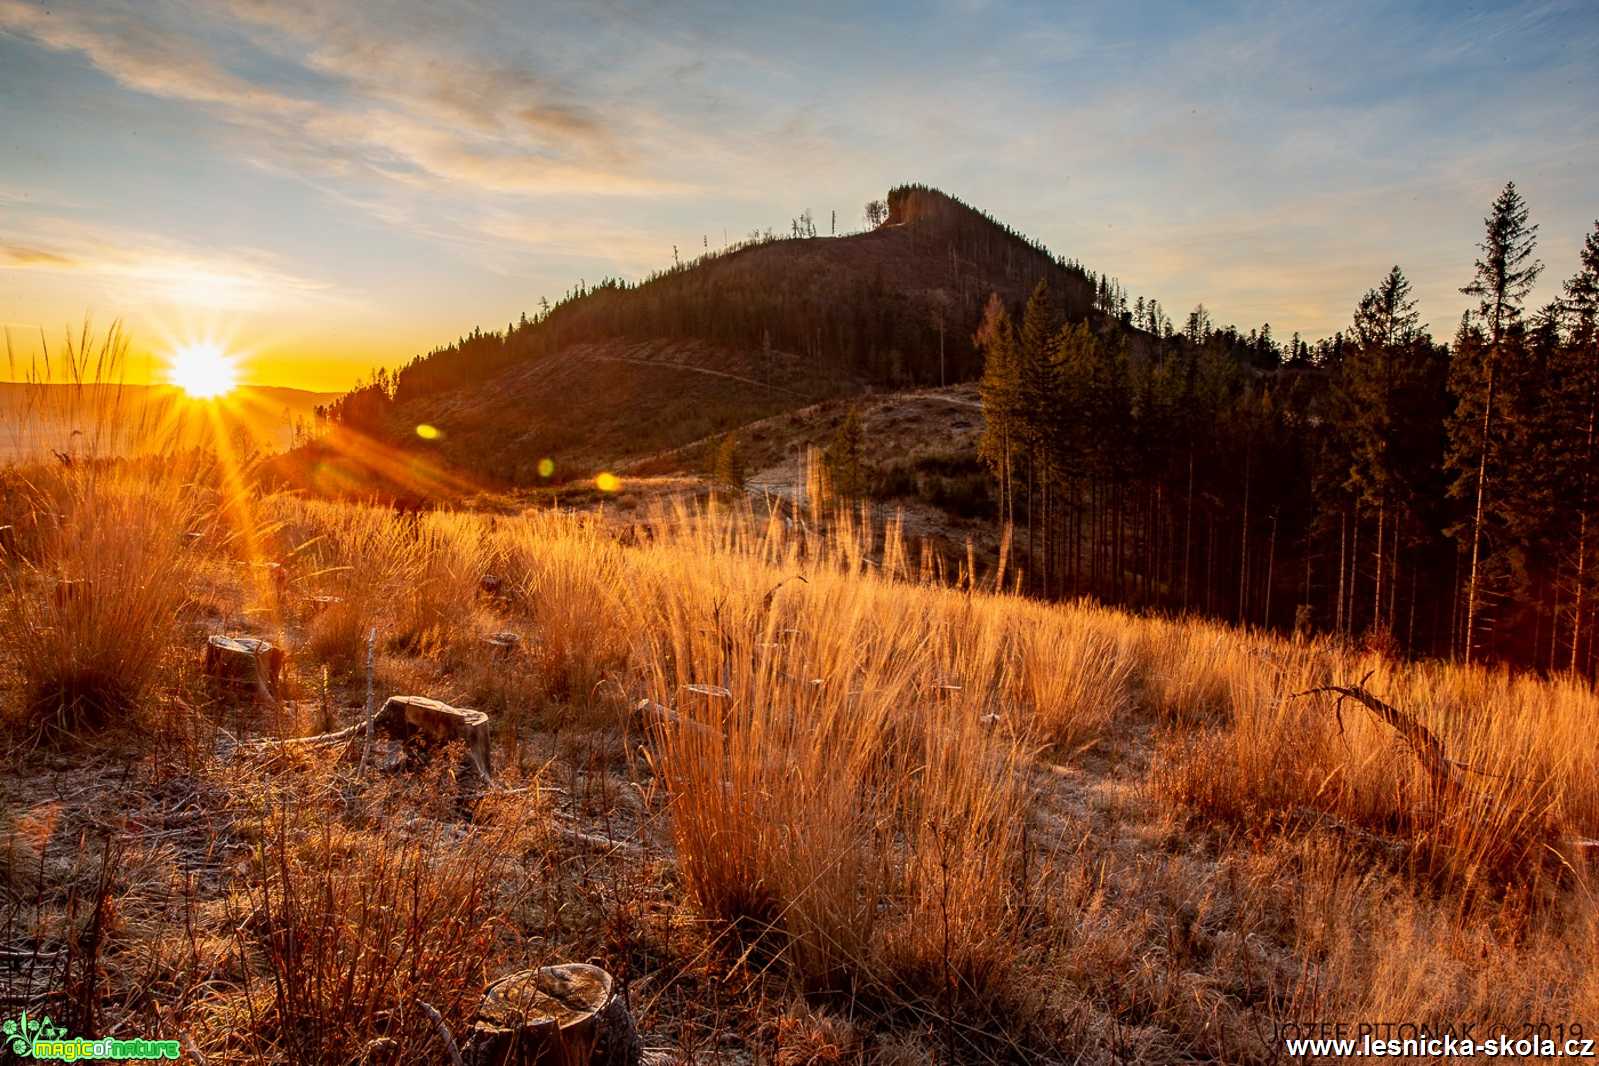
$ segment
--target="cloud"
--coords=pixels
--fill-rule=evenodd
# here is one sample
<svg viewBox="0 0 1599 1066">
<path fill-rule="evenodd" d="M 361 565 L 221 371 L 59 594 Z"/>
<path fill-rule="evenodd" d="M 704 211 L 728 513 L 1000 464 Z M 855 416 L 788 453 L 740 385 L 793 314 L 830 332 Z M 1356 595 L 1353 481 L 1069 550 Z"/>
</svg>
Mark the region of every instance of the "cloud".
<svg viewBox="0 0 1599 1066">
<path fill-rule="evenodd" d="M 358 163 L 362 173 L 444 187 L 472 186 L 487 192 L 535 195 L 570 192 L 620 196 L 657 195 L 683 190 L 683 182 L 648 176 L 598 109 L 521 63 L 473 54 L 434 7 L 414 4 L 334 12 L 323 5 L 268 4 L 237 0 L 226 17 L 189 5 L 155 7 L 116 2 L 63 3 L 49 9 L 21 0 L 0 0 L 0 27 L 55 51 L 80 53 L 102 72 L 128 89 L 203 106 L 227 121 L 263 137 L 269 149 L 337 174 Z"/>
<path fill-rule="evenodd" d="M 0 245 L 0 264 L 7 264 L 19 267 L 41 267 L 70 268 L 76 266 L 75 260 L 51 251 L 22 245 Z"/>
<path fill-rule="evenodd" d="M 60 274 L 95 282 L 120 303 L 131 306 L 153 301 L 193 309 L 227 311 L 248 311 L 345 302 L 331 284 L 312 279 L 275 265 L 270 256 L 239 249 L 223 255 L 197 249 L 161 236 L 118 227 L 95 227 L 60 218 L 46 218 L 32 225 L 28 243 L 0 244 L 0 271 L 21 270 Z"/>
</svg>

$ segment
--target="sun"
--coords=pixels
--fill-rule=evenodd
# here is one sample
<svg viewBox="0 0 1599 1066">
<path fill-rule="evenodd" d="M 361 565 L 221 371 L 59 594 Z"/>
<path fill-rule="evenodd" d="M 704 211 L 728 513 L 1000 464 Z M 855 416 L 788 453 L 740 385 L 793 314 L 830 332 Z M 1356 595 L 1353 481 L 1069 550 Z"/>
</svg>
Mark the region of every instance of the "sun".
<svg viewBox="0 0 1599 1066">
<path fill-rule="evenodd" d="M 168 373 L 168 382 L 180 388 L 191 398 L 208 399 L 220 397 L 232 391 L 238 385 L 238 368 L 236 360 L 214 343 L 203 342 L 181 346 L 174 350 L 170 358 Z"/>
</svg>

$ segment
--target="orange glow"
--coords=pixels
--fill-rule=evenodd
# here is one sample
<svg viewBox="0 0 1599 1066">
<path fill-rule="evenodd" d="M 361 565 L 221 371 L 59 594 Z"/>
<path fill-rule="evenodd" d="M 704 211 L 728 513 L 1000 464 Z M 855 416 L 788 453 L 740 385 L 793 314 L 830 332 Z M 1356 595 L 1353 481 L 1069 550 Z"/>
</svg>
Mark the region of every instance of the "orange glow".
<svg viewBox="0 0 1599 1066">
<path fill-rule="evenodd" d="M 213 399 L 229 394 L 238 384 L 238 362 L 217 344 L 209 342 L 198 342 L 177 347 L 168 360 L 167 376 L 170 383 L 180 388 L 192 399 Z"/>
</svg>

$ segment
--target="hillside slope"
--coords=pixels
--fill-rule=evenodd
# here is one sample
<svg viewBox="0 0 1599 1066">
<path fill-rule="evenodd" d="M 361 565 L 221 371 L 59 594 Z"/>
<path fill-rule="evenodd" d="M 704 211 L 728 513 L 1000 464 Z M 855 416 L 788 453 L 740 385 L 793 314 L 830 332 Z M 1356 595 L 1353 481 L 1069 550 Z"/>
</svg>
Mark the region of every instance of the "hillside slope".
<svg viewBox="0 0 1599 1066">
<path fill-rule="evenodd" d="M 635 285 L 610 280 L 578 291 L 546 313 L 497 333 L 477 333 L 417 359 L 387 382 L 349 396 L 341 417 L 347 426 L 496 486 L 539 485 L 553 461 L 556 481 L 614 468 L 788 410 L 877 388 L 931 386 L 972 380 L 982 368 L 971 337 L 992 294 L 1017 310 L 1040 280 L 1046 281 L 1060 313 L 1070 321 L 1093 317 L 1093 283 L 1086 273 L 942 192 L 904 186 L 890 193 L 888 221 L 871 231 L 840 237 L 760 238 L 664 272 Z M 415 434 L 419 424 L 442 431 L 426 441 Z"/>
</svg>

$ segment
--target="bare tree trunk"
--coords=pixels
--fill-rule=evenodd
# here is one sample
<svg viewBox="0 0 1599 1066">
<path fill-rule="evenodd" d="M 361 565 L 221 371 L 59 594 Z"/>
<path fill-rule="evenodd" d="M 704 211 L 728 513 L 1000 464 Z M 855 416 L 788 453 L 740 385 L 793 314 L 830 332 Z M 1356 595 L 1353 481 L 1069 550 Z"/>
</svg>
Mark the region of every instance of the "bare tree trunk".
<svg viewBox="0 0 1599 1066">
<path fill-rule="evenodd" d="M 1275 548 L 1278 526 L 1278 515 L 1273 513 L 1268 555 L 1268 565 L 1264 593 L 1263 628 L 1270 629 L 1270 623 L 1272 600 L 1272 589 L 1275 555 Z"/>
<path fill-rule="evenodd" d="M 1190 446 L 1189 454 L 1184 546 L 1182 607 L 1185 613 L 1189 604 L 1191 586 L 1190 581 L 1190 572 L 1192 548 L 1193 495 L 1194 477 L 1194 459 L 1192 446 Z"/>
<path fill-rule="evenodd" d="M 1380 500 L 1379 505 L 1377 529 L 1377 542 L 1375 552 L 1374 601 L 1374 611 L 1371 627 L 1373 631 L 1379 631 L 1382 627 L 1383 557 L 1385 513 L 1385 502 Z"/>
<path fill-rule="evenodd" d="M 1337 591 L 1335 609 L 1335 631 L 1341 634 L 1345 633 L 1345 586 L 1347 570 L 1347 511 L 1340 510 L 1340 549 Z"/>
<path fill-rule="evenodd" d="M 1351 634 L 1359 632 L 1355 616 L 1355 606 L 1358 581 L 1358 573 L 1360 516 L 1357 503 L 1354 512 L 1349 563 L 1348 602 L 1346 610 L 1346 620 L 1347 632 Z"/>
<path fill-rule="evenodd" d="M 1244 492 L 1241 537 L 1238 613 L 1238 621 L 1241 626 L 1246 620 L 1248 585 L 1248 542 L 1250 511 L 1250 500 L 1252 457 L 1253 448 L 1252 443 L 1246 446 L 1246 467 L 1244 475 Z"/>
<path fill-rule="evenodd" d="M 1471 555 L 1468 582 L 1464 642 L 1464 659 L 1468 665 L 1472 662 L 1474 653 L 1474 640 L 1477 606 L 1479 594 L 1479 574 L 1481 531 L 1485 507 L 1488 459 L 1493 409 L 1496 387 L 1496 350 L 1490 356 L 1488 386 L 1484 411 L 1478 481 L 1474 512 Z"/>
<path fill-rule="evenodd" d="M 1599 398 L 1591 386 L 1589 412 L 1586 429 L 1582 484 L 1579 512 L 1579 529 L 1571 635 L 1570 669 L 1574 675 L 1578 670 L 1587 572 L 1587 538 L 1590 497 L 1589 473 L 1594 449 L 1596 414 L 1599 410 Z"/>
</svg>

